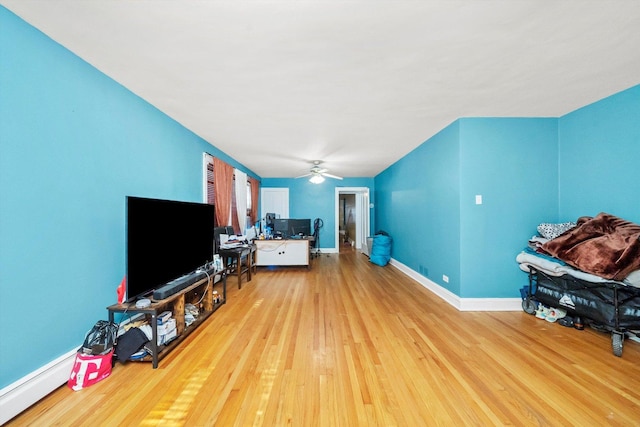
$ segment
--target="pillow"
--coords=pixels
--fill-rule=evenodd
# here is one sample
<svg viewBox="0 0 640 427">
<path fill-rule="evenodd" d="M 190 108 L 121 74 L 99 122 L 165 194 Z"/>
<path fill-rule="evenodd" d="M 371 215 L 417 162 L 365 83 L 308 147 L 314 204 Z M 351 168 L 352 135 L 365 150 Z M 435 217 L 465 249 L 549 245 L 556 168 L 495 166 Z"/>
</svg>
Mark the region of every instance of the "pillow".
<svg viewBox="0 0 640 427">
<path fill-rule="evenodd" d="M 550 240 L 555 238 L 559 236 L 565 232 L 575 227 L 577 223 L 573 222 L 567 222 L 565 223 L 560 223 L 556 224 L 548 223 L 541 223 L 537 228 L 538 233 L 542 236 Z"/>
</svg>

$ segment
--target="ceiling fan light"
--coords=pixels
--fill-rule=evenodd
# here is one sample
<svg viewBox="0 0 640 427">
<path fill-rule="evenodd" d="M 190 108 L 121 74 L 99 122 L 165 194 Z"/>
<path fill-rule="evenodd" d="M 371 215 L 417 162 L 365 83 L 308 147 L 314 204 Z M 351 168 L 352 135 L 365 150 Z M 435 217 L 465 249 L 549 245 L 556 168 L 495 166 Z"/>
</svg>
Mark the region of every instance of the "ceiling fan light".
<svg viewBox="0 0 640 427">
<path fill-rule="evenodd" d="M 319 184 L 325 181 L 325 179 L 324 177 L 320 175 L 314 174 L 309 180 L 310 182 L 315 184 Z"/>
</svg>

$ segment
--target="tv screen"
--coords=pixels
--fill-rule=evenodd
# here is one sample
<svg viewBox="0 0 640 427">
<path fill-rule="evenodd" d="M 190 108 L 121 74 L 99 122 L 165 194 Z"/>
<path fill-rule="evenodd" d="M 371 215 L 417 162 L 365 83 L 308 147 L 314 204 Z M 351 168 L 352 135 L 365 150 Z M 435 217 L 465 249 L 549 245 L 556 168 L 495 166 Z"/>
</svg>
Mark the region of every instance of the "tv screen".
<svg viewBox="0 0 640 427">
<path fill-rule="evenodd" d="M 197 269 L 213 259 L 214 247 L 214 206 L 209 204 L 174 201 L 127 196 L 126 220 L 127 302 L 144 296 L 168 282 Z"/>
</svg>

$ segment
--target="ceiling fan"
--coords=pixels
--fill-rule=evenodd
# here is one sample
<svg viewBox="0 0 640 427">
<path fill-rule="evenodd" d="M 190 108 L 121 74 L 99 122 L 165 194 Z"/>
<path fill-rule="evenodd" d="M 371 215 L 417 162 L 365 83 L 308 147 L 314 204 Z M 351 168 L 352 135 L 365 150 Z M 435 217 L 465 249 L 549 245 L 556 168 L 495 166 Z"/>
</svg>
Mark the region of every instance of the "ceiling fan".
<svg viewBox="0 0 640 427">
<path fill-rule="evenodd" d="M 297 178 L 301 178 L 305 177 L 310 176 L 309 181 L 315 184 L 319 184 L 325 181 L 325 177 L 330 178 L 342 180 L 343 178 L 339 176 L 333 175 L 328 173 L 327 174 L 328 170 L 320 167 L 321 161 L 314 161 L 309 173 L 296 177 Z"/>
</svg>

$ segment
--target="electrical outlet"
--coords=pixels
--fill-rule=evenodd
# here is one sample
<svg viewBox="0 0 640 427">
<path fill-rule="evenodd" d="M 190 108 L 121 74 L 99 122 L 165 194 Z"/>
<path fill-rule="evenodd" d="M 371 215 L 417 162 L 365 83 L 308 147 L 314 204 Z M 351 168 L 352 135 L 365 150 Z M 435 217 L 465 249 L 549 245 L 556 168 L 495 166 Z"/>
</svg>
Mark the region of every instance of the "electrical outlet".
<svg viewBox="0 0 640 427">
<path fill-rule="evenodd" d="M 449 282 L 449 278 L 448 276 L 443 274 L 442 278 L 444 282 L 448 283 Z"/>
<path fill-rule="evenodd" d="M 427 276 L 428 274 L 428 268 L 421 264 L 419 266 L 419 272 L 423 275 Z"/>
</svg>

